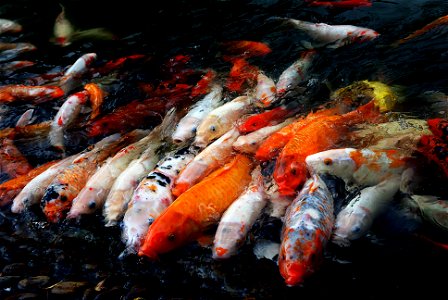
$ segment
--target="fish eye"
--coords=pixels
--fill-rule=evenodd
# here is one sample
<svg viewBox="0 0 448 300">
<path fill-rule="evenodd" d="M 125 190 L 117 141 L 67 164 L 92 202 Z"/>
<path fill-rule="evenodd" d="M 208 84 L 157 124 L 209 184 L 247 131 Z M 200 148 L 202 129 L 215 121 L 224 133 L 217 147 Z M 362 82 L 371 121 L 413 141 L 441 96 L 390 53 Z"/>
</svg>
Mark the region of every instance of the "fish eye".
<svg viewBox="0 0 448 300">
<path fill-rule="evenodd" d="M 355 226 L 352 228 L 352 232 L 355 233 L 359 233 L 361 230 L 360 226 Z"/>
<path fill-rule="evenodd" d="M 324 164 L 328 166 L 331 165 L 332 165 L 333 162 L 331 158 L 325 158 L 323 161 Z"/>
<path fill-rule="evenodd" d="M 88 205 L 89 210 L 90 209 L 94 209 L 96 206 L 96 202 L 94 201 L 90 201 Z"/>
<path fill-rule="evenodd" d="M 197 128 L 195 127 L 196 128 L 192 128 L 191 132 L 194 133 L 198 132 L 197 131 Z"/>
<path fill-rule="evenodd" d="M 210 130 L 213 132 L 217 131 L 216 130 L 216 128 L 213 124 L 211 127 L 210 125 Z"/>
<path fill-rule="evenodd" d="M 170 233 L 172 234 L 169 234 L 167 238 L 169 242 L 170 241 L 171 242 L 175 241 L 176 237 L 174 233 Z"/>
<path fill-rule="evenodd" d="M 250 143 L 251 145 L 255 146 L 256 144 L 256 142 L 254 141 Z"/>
</svg>

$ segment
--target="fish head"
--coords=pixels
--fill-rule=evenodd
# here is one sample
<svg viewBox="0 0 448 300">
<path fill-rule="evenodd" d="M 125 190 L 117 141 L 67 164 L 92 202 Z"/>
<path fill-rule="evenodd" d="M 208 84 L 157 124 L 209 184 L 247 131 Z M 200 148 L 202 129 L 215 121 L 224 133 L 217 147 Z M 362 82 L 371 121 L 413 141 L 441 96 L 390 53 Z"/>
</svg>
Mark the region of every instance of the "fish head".
<svg viewBox="0 0 448 300">
<path fill-rule="evenodd" d="M 201 148 L 205 148 L 210 142 L 221 135 L 222 135 L 224 129 L 222 122 L 218 116 L 209 116 L 197 129 L 197 134 L 195 140 L 194 145 Z"/>
<path fill-rule="evenodd" d="M 191 138 L 195 136 L 197 131 L 198 125 L 198 123 L 201 121 L 197 118 L 189 116 L 185 116 L 179 123 L 172 136 L 173 142 L 176 144 L 181 144 Z"/>
<path fill-rule="evenodd" d="M 199 225 L 191 218 L 186 214 L 175 212 L 170 212 L 170 214 L 163 214 L 155 220 L 155 221 L 150 227 L 143 244 L 139 250 L 139 256 L 146 256 L 151 259 L 156 259 L 159 254 L 165 253 L 180 247 L 195 238 L 197 233 L 199 232 Z"/>
<path fill-rule="evenodd" d="M 305 160 L 306 165 L 311 174 L 327 174 L 339 177 L 343 179 L 350 177 L 355 171 L 357 166 L 354 160 L 350 157 L 350 153 L 356 149 L 347 148 L 345 149 L 334 149 L 326 151 L 321 152 L 307 156 Z"/>
<path fill-rule="evenodd" d="M 237 249 L 243 244 L 245 240 L 244 227 L 245 225 L 240 222 L 227 222 L 219 227 L 215 235 L 215 240 L 214 245 L 212 251 L 214 259 L 225 259 L 229 258 L 236 253 Z"/>
<path fill-rule="evenodd" d="M 70 198 L 65 192 L 66 184 L 60 184 L 56 185 L 52 185 L 48 187 L 41 201 L 41 206 L 46 217 L 49 222 L 56 223 L 63 219 L 70 208 L 71 204 Z"/>
<path fill-rule="evenodd" d="M 258 114 L 249 117 L 241 124 L 239 125 L 238 129 L 241 134 L 246 134 L 264 127 L 268 125 L 268 121 L 264 118 L 263 114 Z"/>
<path fill-rule="evenodd" d="M 295 196 L 297 188 L 301 187 L 305 183 L 307 176 L 307 171 L 306 167 L 304 163 L 299 161 L 293 157 L 285 157 L 282 161 L 278 161 L 276 167 L 274 171 L 274 177 L 277 184 L 280 195 L 285 196 Z"/>
<path fill-rule="evenodd" d="M 233 144 L 233 148 L 238 151 L 240 152 L 247 153 L 255 153 L 257 149 L 259 144 L 257 140 L 250 136 L 245 135 L 247 136 L 240 136 Z"/>
<path fill-rule="evenodd" d="M 336 220 L 334 234 L 333 238 L 333 242 L 339 245 L 344 246 L 349 245 L 349 241 L 355 240 L 365 235 L 371 226 L 373 220 L 367 209 L 360 207 L 355 210 L 351 210 L 345 209 L 341 211 L 338 215 Z"/>
</svg>

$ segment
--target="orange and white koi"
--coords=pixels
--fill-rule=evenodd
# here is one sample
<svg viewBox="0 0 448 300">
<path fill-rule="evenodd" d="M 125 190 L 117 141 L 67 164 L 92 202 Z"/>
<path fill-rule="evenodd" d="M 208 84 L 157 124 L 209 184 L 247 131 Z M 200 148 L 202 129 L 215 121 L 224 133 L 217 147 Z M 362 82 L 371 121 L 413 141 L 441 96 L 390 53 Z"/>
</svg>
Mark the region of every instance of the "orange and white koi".
<svg viewBox="0 0 448 300">
<path fill-rule="evenodd" d="M 305 182 L 307 175 L 305 160 L 307 156 L 334 147 L 346 134 L 350 126 L 359 123 L 378 120 L 381 115 L 378 111 L 374 109 L 374 103 L 372 101 L 367 104 L 349 113 L 339 116 L 325 116 L 318 118 L 299 130 L 295 129 L 292 137 L 283 149 L 278 157 L 274 173 L 274 177 L 279 187 L 279 192 L 284 195 L 293 195 L 296 189 Z"/>
<path fill-rule="evenodd" d="M 64 95 L 64 91 L 60 88 L 56 86 L 36 86 L 14 85 L 8 85 L 0 88 L 0 103 L 11 103 L 17 101 L 28 101 L 32 102 L 36 104 L 42 103 L 50 100 L 62 97 Z"/>
<path fill-rule="evenodd" d="M 13 140 L 8 138 L 4 138 L 0 140 L 0 173 L 4 173 L 8 175 L 10 179 L 12 179 L 28 173 L 33 169 L 26 158 L 22 154 L 18 148 L 14 144 Z"/>
<path fill-rule="evenodd" d="M 308 156 L 305 161 L 311 174 L 327 174 L 339 177 L 350 185 L 354 184 L 360 186 L 371 186 L 379 183 L 392 175 L 396 175 L 400 174 L 407 168 L 409 157 L 403 156 L 398 150 L 377 150 L 363 149 L 346 148 L 342 149 L 334 149 L 325 151 Z"/>
<path fill-rule="evenodd" d="M 289 92 L 294 90 L 299 84 L 305 81 L 308 77 L 308 71 L 311 66 L 316 54 L 316 50 L 309 50 L 302 53 L 300 59 L 296 61 L 285 70 L 280 75 L 276 84 L 277 97 L 280 98 L 284 96 Z"/>
<path fill-rule="evenodd" d="M 106 94 L 101 87 L 97 84 L 93 83 L 89 83 L 84 86 L 84 89 L 88 92 L 89 98 L 89 100 L 91 104 L 92 110 L 90 117 L 92 119 L 96 118 L 100 113 L 100 108 L 106 95 Z"/>
<path fill-rule="evenodd" d="M 302 283 L 308 277 L 314 273 L 319 264 L 322 259 L 324 249 L 331 236 L 334 223 L 333 200 L 331 194 L 325 184 L 319 177 L 315 175 L 307 181 L 297 197 L 292 203 L 287 210 L 286 216 L 282 231 L 282 240 L 278 262 L 281 275 L 285 279 L 285 283 L 289 286 L 294 286 Z"/>
<path fill-rule="evenodd" d="M 184 142 L 194 137 L 197 131 L 198 127 L 204 119 L 208 115 L 215 109 L 221 105 L 222 101 L 222 87 L 219 85 L 213 85 L 211 92 L 207 94 L 204 98 L 193 105 L 185 116 L 180 120 L 174 133 L 172 137 L 174 143 L 179 144 Z"/>
<path fill-rule="evenodd" d="M 51 129 L 49 134 L 49 138 L 50 144 L 58 150 L 65 151 L 64 140 L 64 133 L 69 126 L 76 120 L 79 114 L 86 103 L 88 99 L 89 95 L 87 91 L 83 91 L 74 94 L 68 97 L 62 105 L 58 111 L 51 125 Z"/>
<path fill-rule="evenodd" d="M 333 239 L 333 242 L 341 246 L 345 246 L 349 245 L 351 241 L 358 239 L 366 234 L 371 227 L 376 218 L 387 209 L 397 191 L 399 190 L 401 178 L 399 175 L 393 175 L 378 184 L 364 189 L 337 215 Z"/>
<path fill-rule="evenodd" d="M 145 132 L 138 131 L 134 131 L 120 138 L 119 135 L 110 138 L 110 143 L 105 143 L 103 147 L 90 151 L 79 157 L 54 178 L 50 185 L 47 188 L 41 202 L 41 206 L 48 220 L 54 223 L 62 220 L 70 208 L 74 199 L 85 185 L 88 180 L 94 173 L 102 162 L 106 160 L 109 156 L 114 154 L 126 145 L 142 138 Z"/>
<path fill-rule="evenodd" d="M 47 169 L 35 177 L 26 184 L 17 196 L 13 199 L 13 203 L 11 209 L 12 213 L 22 213 L 26 209 L 32 206 L 32 205 L 39 204 L 47 188 L 51 183 L 55 177 L 59 174 L 68 166 L 69 166 L 78 155 L 73 155 L 62 160 L 51 166 Z"/>
<path fill-rule="evenodd" d="M 252 98 L 248 96 L 239 96 L 231 101 L 215 109 L 208 114 L 198 127 L 194 143 L 197 147 L 204 148 L 213 140 L 220 137 L 231 129 L 239 118 L 244 114 L 248 112 L 253 102 Z"/>
<path fill-rule="evenodd" d="M 2 18 L 1 20 L 0 18 L 0 35 L 4 33 L 8 33 L 8 32 L 12 33 L 16 33 L 21 32 L 23 28 L 22 27 L 20 24 L 14 21 Z"/>
<path fill-rule="evenodd" d="M 325 46 L 329 48 L 337 48 L 354 43 L 360 43 L 372 40 L 378 37 L 380 34 L 374 30 L 367 28 L 350 25 L 331 25 L 323 23 L 312 23 L 304 21 L 292 19 L 287 19 L 287 22 L 292 24 L 298 29 L 306 33 L 314 40 L 313 47 L 316 48 Z"/>
<path fill-rule="evenodd" d="M 233 145 L 234 149 L 240 152 L 250 154 L 255 154 L 260 146 L 263 142 L 263 141 L 274 133 L 280 130 L 294 121 L 294 118 L 290 118 L 281 123 L 277 125 L 265 127 L 258 130 L 250 133 L 246 135 L 238 137 L 238 138 Z"/>
<path fill-rule="evenodd" d="M 183 194 L 171 204 L 163 214 L 159 216 L 151 226 L 139 251 L 139 256 L 146 256 L 152 259 L 157 258 L 159 254 L 166 253 L 187 243 L 198 237 L 202 232 L 210 226 L 217 223 L 226 209 L 231 205 L 244 190 L 251 180 L 252 163 L 250 159 L 243 155 L 237 155 L 232 161 L 213 173 Z"/>
<path fill-rule="evenodd" d="M 97 53 L 87 53 L 78 58 L 72 66 L 68 68 L 59 82 L 59 85 L 65 93 L 68 93 L 80 85 L 82 77 L 89 71 L 89 66 L 95 61 L 97 57 Z"/>
<path fill-rule="evenodd" d="M 267 200 L 264 194 L 263 179 L 261 172 L 260 167 L 256 167 L 252 173 L 252 180 L 247 188 L 229 207 L 224 213 L 220 221 L 216 231 L 212 250 L 214 259 L 225 259 L 234 255 L 239 247 L 243 245 L 247 235 L 252 226 L 260 215 L 263 209 L 267 205 Z"/>
<path fill-rule="evenodd" d="M 182 169 L 193 159 L 196 154 L 196 150 L 192 149 L 184 148 L 169 155 L 156 165 L 158 166 L 143 179 L 135 190 L 124 216 L 123 223 L 123 230 L 122 239 L 126 244 L 128 251 L 138 251 L 142 241 L 148 230 L 149 226 L 153 223 L 155 219 L 161 215 L 174 200 L 171 190 L 175 178 Z"/>
<path fill-rule="evenodd" d="M 0 207 L 9 204 L 31 180 L 43 172 L 56 163 L 56 161 L 53 161 L 46 163 L 33 169 L 29 172 L 25 174 L 0 184 Z"/>
<path fill-rule="evenodd" d="M 276 100 L 276 86 L 273 80 L 264 74 L 260 72 L 257 77 L 257 84 L 255 88 L 255 104 L 256 104 L 262 107 L 268 107 L 272 105 Z"/>
<path fill-rule="evenodd" d="M 176 122 L 176 111 L 173 109 L 168 112 L 163 121 L 157 128 L 141 139 L 134 143 L 129 145 L 122 149 L 115 155 L 106 162 L 92 176 L 73 201 L 73 204 L 66 218 L 76 218 L 85 214 L 92 214 L 97 210 L 102 208 L 115 181 L 134 159 L 137 159 L 145 151 L 157 160 L 156 152 L 163 142 L 166 132 L 171 132 Z"/>
<path fill-rule="evenodd" d="M 209 174 L 227 162 L 227 160 L 231 158 L 233 151 L 232 146 L 240 134 L 237 129 L 233 128 L 198 154 L 193 160 L 193 161 L 184 168 L 176 179 L 174 187 L 172 191 L 173 195 L 177 197 L 200 181 Z"/>
</svg>

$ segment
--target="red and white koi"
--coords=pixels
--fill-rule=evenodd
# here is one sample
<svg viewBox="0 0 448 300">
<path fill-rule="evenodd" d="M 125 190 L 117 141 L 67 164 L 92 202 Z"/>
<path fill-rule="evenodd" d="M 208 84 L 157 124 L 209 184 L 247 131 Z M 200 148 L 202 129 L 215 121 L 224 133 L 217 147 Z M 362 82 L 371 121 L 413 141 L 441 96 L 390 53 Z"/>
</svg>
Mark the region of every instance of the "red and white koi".
<svg viewBox="0 0 448 300">
<path fill-rule="evenodd" d="M 315 48 L 325 46 L 329 48 L 338 48 L 349 44 L 369 41 L 377 38 L 380 34 L 374 30 L 367 28 L 350 25 L 331 25 L 323 23 L 312 23 L 304 21 L 292 19 L 287 19 L 287 21 L 295 26 L 295 27 L 309 35 L 315 42 L 313 45 Z"/>
<path fill-rule="evenodd" d="M 197 131 L 198 127 L 207 115 L 222 104 L 222 87 L 219 85 L 213 85 L 211 92 L 206 95 L 203 99 L 199 101 L 191 107 L 187 114 L 181 119 L 172 137 L 174 143 L 179 144 L 184 142 L 194 137 Z"/>
<path fill-rule="evenodd" d="M 276 100 L 276 85 L 273 80 L 264 74 L 260 72 L 259 71 L 257 78 L 257 85 L 255 89 L 255 103 L 260 106 L 263 107 L 268 107 L 272 105 Z"/>
<path fill-rule="evenodd" d="M 248 96 L 239 96 L 231 101 L 215 109 L 209 113 L 198 127 L 194 145 L 204 149 L 213 140 L 220 137 L 231 129 L 239 118 L 244 114 L 248 112 L 253 102 L 252 98 Z"/>
<path fill-rule="evenodd" d="M 2 18 L 1 20 L 0 18 L 0 35 L 7 32 L 16 33 L 21 32 L 23 28 L 22 27 L 20 24 L 14 21 Z"/>
<path fill-rule="evenodd" d="M 341 178 L 348 184 L 353 184 L 363 186 L 371 186 L 376 185 L 392 175 L 396 175 L 400 174 L 407 168 L 407 164 L 409 157 L 403 156 L 398 150 L 377 150 L 363 149 L 346 148 L 342 149 L 337 149 L 329 150 L 310 155 L 305 160 L 308 170 L 313 174 L 330 174 Z"/>
<path fill-rule="evenodd" d="M 348 246 L 350 242 L 364 236 L 371 227 L 374 221 L 379 215 L 385 211 L 393 199 L 400 186 L 401 176 L 397 175 L 393 175 L 376 185 L 364 189 L 337 215 L 334 234 L 333 238 L 333 242 L 341 246 Z"/>
<path fill-rule="evenodd" d="M 88 99 L 89 95 L 87 91 L 82 91 L 69 96 L 59 109 L 51 125 L 51 129 L 49 135 L 49 140 L 51 145 L 57 149 L 65 152 L 64 139 L 64 133 L 67 128 L 76 120 L 79 114 L 86 103 Z"/>
<path fill-rule="evenodd" d="M 163 142 L 165 136 L 165 132 L 171 132 L 176 122 L 176 111 L 173 109 L 168 112 L 163 121 L 157 128 L 141 139 L 134 143 L 122 149 L 95 172 L 74 200 L 67 218 L 75 218 L 85 214 L 92 214 L 97 210 L 102 208 L 115 181 L 134 159 L 137 159 L 146 149 L 153 156 L 157 157 L 156 151 Z"/>
<path fill-rule="evenodd" d="M 47 188 L 51 183 L 56 176 L 60 173 L 75 160 L 78 155 L 73 155 L 62 160 L 58 162 L 34 178 L 29 182 L 26 185 L 14 199 L 11 209 L 12 213 L 21 213 L 25 210 L 33 205 L 40 203 L 41 200 Z"/>
<path fill-rule="evenodd" d="M 263 209 L 267 205 L 267 200 L 264 194 L 263 178 L 261 172 L 260 167 L 256 167 L 252 173 L 252 181 L 247 188 L 229 207 L 225 212 L 220 220 L 215 236 L 213 244 L 213 259 L 225 259 L 234 255 L 239 247 L 243 244 L 250 229 L 260 215 Z"/>
<path fill-rule="evenodd" d="M 285 279 L 285 283 L 289 286 L 297 285 L 301 283 L 308 277 L 313 274 L 322 258 L 323 251 L 330 238 L 334 224 L 333 199 L 328 189 L 319 176 L 315 175 L 307 181 L 298 196 L 288 208 L 282 232 L 282 240 L 278 262 L 281 275 Z"/>
<path fill-rule="evenodd" d="M 177 197 L 194 185 L 200 181 L 209 174 L 227 162 L 232 157 L 233 151 L 232 146 L 240 134 L 237 129 L 233 128 L 206 148 L 193 159 L 193 161 L 184 168 L 176 180 L 172 193 Z"/>
<path fill-rule="evenodd" d="M 165 157 L 162 161 L 158 163 L 156 168 L 152 171 L 143 179 L 135 190 L 123 219 L 123 226 L 122 240 L 126 243 L 128 251 L 138 251 L 142 240 L 146 234 L 149 227 L 157 217 L 161 215 L 174 200 L 171 190 L 175 178 L 186 165 L 191 162 L 196 154 L 196 150 L 190 149 L 182 149 Z"/>
<path fill-rule="evenodd" d="M 97 53 L 88 53 L 83 55 L 70 67 L 67 70 L 64 74 L 59 83 L 60 86 L 65 93 L 68 93 L 81 84 L 81 79 L 89 70 L 89 66 L 95 61 L 97 57 Z"/>
<path fill-rule="evenodd" d="M 280 98 L 286 95 L 289 91 L 293 90 L 301 83 L 305 81 L 308 77 L 308 71 L 312 64 L 313 59 L 315 58 L 316 52 L 315 50 L 309 50 L 302 53 L 300 59 L 296 61 L 285 70 L 281 74 L 276 84 L 277 97 Z"/>
<path fill-rule="evenodd" d="M 276 132 L 294 121 L 294 118 L 290 118 L 281 123 L 277 125 L 265 127 L 258 130 L 250 133 L 246 135 L 238 137 L 238 138 L 233 145 L 234 149 L 240 152 L 251 154 L 255 154 L 257 150 L 264 140 Z"/>
</svg>

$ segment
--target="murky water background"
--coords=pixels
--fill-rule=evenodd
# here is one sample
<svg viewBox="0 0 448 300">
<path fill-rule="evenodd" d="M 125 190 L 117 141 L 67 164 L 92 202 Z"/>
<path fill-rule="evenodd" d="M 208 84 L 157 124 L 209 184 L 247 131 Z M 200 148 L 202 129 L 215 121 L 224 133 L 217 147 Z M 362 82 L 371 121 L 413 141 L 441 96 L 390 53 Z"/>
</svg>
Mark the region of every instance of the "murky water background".
<svg viewBox="0 0 448 300">
<path fill-rule="evenodd" d="M 150 1 L 150 9 L 142 8 L 139 1 L 125 1 L 118 5 L 103 1 L 63 1 L 67 16 L 78 28 L 107 27 L 119 37 L 113 41 L 79 41 L 63 49 L 50 43 L 54 21 L 60 9 L 57 2 L 16 0 L 0 2 L 0 17 L 16 20 L 24 26 L 23 34 L 0 37 L 3 42 L 32 42 L 39 50 L 25 54 L 21 58 L 35 61 L 36 65 L 8 76 L 0 75 L 0 84 L 21 83 L 40 74 L 59 71 L 87 52 L 98 53 L 98 65 L 111 59 L 131 54 L 149 54 L 152 58 L 148 64 L 134 70 L 116 85 L 116 94 L 110 97 L 105 111 L 111 111 L 114 107 L 140 97 L 133 84 L 139 81 L 157 81 L 162 64 L 177 54 L 192 56 L 191 68 L 209 68 L 228 73 L 230 65 L 221 59 L 219 42 L 242 39 L 267 42 L 273 51 L 265 57 L 249 60 L 274 79 L 299 56 L 305 36 L 271 18 L 278 16 L 332 24 L 348 24 L 371 28 L 381 33 L 380 37 L 371 42 L 338 49 L 324 49 L 312 70 L 312 83 L 303 97 L 309 106 L 326 101 L 330 92 L 358 80 L 379 80 L 392 85 L 407 86 L 407 102 L 398 109 L 422 117 L 432 116 L 432 112 L 423 105 L 419 95 L 427 90 L 448 93 L 448 28 L 444 26 L 399 47 L 391 48 L 390 44 L 441 16 L 448 14 L 448 2 L 444 0 L 425 1 L 417 0 L 374 1 L 373 6 L 351 10 L 310 7 L 300 1 L 272 0 L 237 1 Z M 284 284 L 275 262 L 265 259 L 257 260 L 252 253 L 253 242 L 261 238 L 279 240 L 279 221 L 265 217 L 257 223 L 241 253 L 228 261 L 218 262 L 212 260 L 210 250 L 193 244 L 166 255 L 160 261 L 152 262 L 134 257 L 117 259 L 123 248 L 119 228 L 104 228 L 101 217 L 93 216 L 83 219 L 80 224 L 49 225 L 39 211 L 34 211 L 25 216 L 12 215 L 7 207 L 0 210 L 0 218 L 0 299 L 19 299 L 28 293 L 37 298 L 132 299 L 139 297 L 150 299 L 192 298 L 196 299 L 245 298 L 334 297 L 376 299 L 392 296 L 406 297 L 420 294 L 429 297 L 445 292 L 444 272 L 448 266 L 447 252 L 409 234 L 398 223 L 387 220 L 378 223 L 375 232 L 345 249 L 329 246 L 322 268 L 301 287 L 288 288 Z M 59 157 L 48 145 L 20 141 L 18 146 L 33 165 Z M 53 295 L 48 287 L 60 281 L 84 282 L 81 288 L 64 296 Z M 80 128 L 73 131 L 68 151 L 75 153 L 91 143 Z M 20 104 L 0 124 L 1 128 L 11 127 L 28 107 Z M 38 112 L 38 121 L 47 120 L 57 112 L 53 103 L 44 105 Z M 18 282 L 31 276 L 49 276 L 42 285 Z"/>
</svg>

